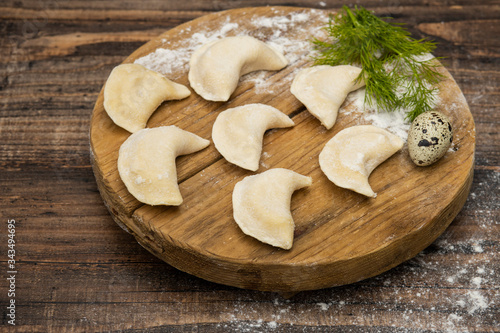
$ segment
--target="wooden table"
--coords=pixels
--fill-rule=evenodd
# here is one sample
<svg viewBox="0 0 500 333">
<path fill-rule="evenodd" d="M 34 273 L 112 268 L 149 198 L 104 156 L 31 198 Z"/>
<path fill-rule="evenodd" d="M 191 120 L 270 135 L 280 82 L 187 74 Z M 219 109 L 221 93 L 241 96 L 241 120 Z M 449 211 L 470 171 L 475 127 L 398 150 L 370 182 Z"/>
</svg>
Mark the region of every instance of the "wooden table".
<svg viewBox="0 0 500 333">
<path fill-rule="evenodd" d="M 15 328 L 19 331 L 133 331 L 206 332 L 223 331 L 252 332 L 285 331 L 296 332 L 349 331 L 392 332 L 463 331 L 500 332 L 500 257 L 500 225 L 499 202 L 500 144 L 498 107 L 500 90 L 499 52 L 500 6 L 493 1 L 448 1 L 446 5 L 424 1 L 361 1 L 362 5 L 382 16 L 393 16 L 397 22 L 406 22 L 414 37 L 430 37 L 439 43 L 434 55 L 445 57 L 444 63 L 461 88 L 468 102 L 476 124 L 476 164 L 471 192 L 465 206 L 442 236 L 416 257 L 379 276 L 350 285 L 315 291 L 302 292 L 289 299 L 275 293 L 244 290 L 208 282 L 179 271 L 154 257 L 114 223 L 98 192 L 89 157 L 89 130 L 90 116 L 97 96 L 111 69 L 148 40 L 177 25 L 210 12 L 246 6 L 287 5 L 325 9 L 339 7 L 344 3 L 335 1 L 171 1 L 7 1 L 0 3 L 1 30 L 0 39 L 0 199 L 0 277 L 1 331 Z"/>
</svg>

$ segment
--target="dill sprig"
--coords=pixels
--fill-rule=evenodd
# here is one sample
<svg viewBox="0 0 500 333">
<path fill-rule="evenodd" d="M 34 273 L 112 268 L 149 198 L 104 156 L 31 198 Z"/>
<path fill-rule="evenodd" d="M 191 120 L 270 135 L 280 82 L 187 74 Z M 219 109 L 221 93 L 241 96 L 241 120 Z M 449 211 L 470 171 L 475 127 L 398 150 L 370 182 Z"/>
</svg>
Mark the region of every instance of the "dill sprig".
<svg viewBox="0 0 500 333">
<path fill-rule="evenodd" d="M 407 30 L 397 23 L 390 23 L 383 20 L 362 7 L 352 10 L 344 5 L 342 9 L 337 15 L 330 15 L 328 26 L 324 27 L 333 41 L 313 40 L 314 48 L 320 52 L 314 59 L 314 65 L 339 65 L 348 64 L 361 66 L 362 70 L 357 80 L 363 79 L 366 85 L 365 103 L 376 106 L 380 109 L 386 111 L 393 111 L 400 108 L 408 110 L 407 118 L 411 121 L 420 114 L 429 110 L 433 107 L 437 83 L 441 81 L 444 76 L 436 70 L 441 64 L 433 58 L 422 60 L 418 57 L 432 52 L 436 46 L 434 42 L 422 39 L 418 40 L 412 38 Z"/>
</svg>

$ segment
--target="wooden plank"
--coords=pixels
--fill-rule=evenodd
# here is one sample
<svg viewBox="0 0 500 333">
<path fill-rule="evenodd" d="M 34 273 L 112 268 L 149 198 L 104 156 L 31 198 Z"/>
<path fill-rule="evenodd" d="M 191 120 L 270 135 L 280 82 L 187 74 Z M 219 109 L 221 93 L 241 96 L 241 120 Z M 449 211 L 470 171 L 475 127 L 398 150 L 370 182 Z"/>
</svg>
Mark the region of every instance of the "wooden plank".
<svg viewBox="0 0 500 333">
<path fill-rule="evenodd" d="M 34 290 L 33 297 L 39 301 L 19 311 L 26 325 L 71 329 L 73 325 L 81 330 L 90 327 L 103 330 L 133 328 L 174 327 L 180 325 L 198 323 L 211 323 L 212 327 L 224 327 L 234 325 L 240 329 L 251 323 L 265 329 L 269 324 L 281 328 L 287 327 L 287 322 L 309 327 L 313 322 L 315 326 L 347 326 L 356 324 L 374 329 L 396 325 L 401 329 L 409 329 L 416 326 L 424 330 L 442 326 L 434 326 L 449 315 L 450 310 L 461 320 L 447 321 L 450 326 L 455 324 L 472 329 L 480 325 L 485 332 L 493 330 L 496 321 L 494 308 L 483 312 L 474 301 L 476 290 L 439 287 L 426 284 L 407 284 L 405 280 L 387 282 L 390 277 L 375 279 L 368 284 L 303 293 L 288 301 L 276 298 L 274 294 L 245 291 L 237 293 L 230 289 L 213 285 L 189 286 L 189 276 L 184 282 L 182 274 L 155 265 L 137 264 L 131 265 L 113 264 L 111 273 L 101 265 L 80 265 L 76 264 L 62 265 L 41 264 L 34 266 L 28 263 L 25 268 L 30 269 L 37 279 L 51 279 L 52 287 L 48 290 Z M 70 274 L 76 277 L 75 281 L 81 288 L 70 294 L 72 289 L 63 279 Z M 173 274 L 180 283 L 176 285 L 166 285 L 161 282 L 167 274 Z M 116 306 L 134 319 L 125 321 L 118 316 L 111 316 Z M 155 281 L 151 284 L 136 284 L 137 279 Z M 484 302 L 494 302 L 494 295 L 485 295 Z M 106 288 L 97 291 L 94 286 L 106 283 Z M 105 278 L 108 273 L 114 284 L 108 285 Z M 402 320 L 404 316 L 413 318 L 413 323 Z M 135 275 L 138 270 L 144 271 L 139 277 Z M 247 305 L 249 301 L 253 302 L 249 312 Z M 185 297 L 191 293 L 192 300 Z M 20 283 L 29 282 L 23 278 Z"/>
</svg>

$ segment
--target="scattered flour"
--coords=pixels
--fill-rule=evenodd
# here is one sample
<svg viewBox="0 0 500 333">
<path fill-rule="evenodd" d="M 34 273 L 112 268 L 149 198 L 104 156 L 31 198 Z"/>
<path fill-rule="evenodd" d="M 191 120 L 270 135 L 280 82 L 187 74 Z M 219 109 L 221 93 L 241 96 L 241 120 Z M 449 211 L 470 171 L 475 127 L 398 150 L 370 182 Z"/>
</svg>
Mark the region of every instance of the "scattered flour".
<svg viewBox="0 0 500 333">
<path fill-rule="evenodd" d="M 248 21 L 252 28 L 247 31 L 228 17 L 219 28 L 195 32 L 184 40 L 180 41 L 181 45 L 170 45 L 170 41 L 163 39 L 164 47 L 160 48 L 149 54 L 136 60 L 135 62 L 173 79 L 186 75 L 189 69 L 189 61 L 193 52 L 206 43 L 228 36 L 246 35 L 250 34 L 285 54 L 291 66 L 299 62 L 309 62 L 313 53 L 310 42 L 311 38 L 324 38 L 325 32 L 322 26 L 312 26 L 307 23 L 311 20 L 311 15 L 315 15 L 327 23 L 327 13 L 312 10 L 307 12 L 300 12 L 287 15 L 278 15 L 271 17 L 257 16 Z M 397 110 L 393 112 L 377 112 L 376 108 L 364 104 L 366 89 L 362 88 L 350 94 L 347 99 L 358 109 L 363 111 L 365 120 L 374 125 L 388 130 L 406 141 L 410 125 L 405 116 L 406 110 Z M 299 67 L 293 69 L 291 74 L 274 81 L 268 80 L 274 73 L 266 71 L 257 71 L 246 75 L 241 78 L 241 82 L 248 82 L 253 83 L 256 94 L 263 93 L 273 93 L 283 89 L 286 85 L 290 85 Z"/>
<path fill-rule="evenodd" d="M 191 37 L 181 42 L 183 44 L 172 49 L 166 48 L 158 48 L 153 52 L 143 57 L 136 59 L 135 63 L 139 64 L 151 70 L 156 71 L 168 77 L 172 73 L 185 72 L 187 71 L 190 58 L 192 53 L 201 46 L 211 41 L 225 37 L 230 32 L 235 30 L 240 26 L 236 23 L 230 22 L 228 18 L 219 30 L 211 30 L 196 32 L 191 35 Z M 162 43 L 169 47 L 170 41 L 163 39 Z"/>
<path fill-rule="evenodd" d="M 480 287 L 482 282 L 482 278 L 480 277 L 474 277 L 472 280 L 472 285 L 473 283 L 476 287 Z"/>
<path fill-rule="evenodd" d="M 330 305 L 326 303 L 321 302 L 316 304 L 320 307 L 321 310 L 325 311 L 329 309 Z"/>
<path fill-rule="evenodd" d="M 451 333 L 456 333 L 458 330 L 457 325 L 462 324 L 460 323 L 464 320 L 463 319 L 462 317 L 452 313 L 452 314 L 449 315 L 447 319 L 448 319 L 444 324 L 445 331 Z"/>
<path fill-rule="evenodd" d="M 484 251 L 481 245 L 479 244 L 475 244 L 474 243 L 473 248 L 476 253 L 480 253 L 484 252 Z"/>
<path fill-rule="evenodd" d="M 249 23 L 254 27 L 250 31 L 246 31 L 228 17 L 219 29 L 213 29 L 195 32 L 188 38 L 180 42 L 181 45 L 172 46 L 168 40 L 164 39 L 162 41 L 165 47 L 159 48 L 152 53 L 138 59 L 134 62 L 167 76 L 175 72 L 182 72 L 186 74 L 189 64 L 190 57 L 194 51 L 206 43 L 229 36 L 247 35 L 252 34 L 257 38 L 265 42 L 284 53 L 291 64 L 309 55 L 307 51 L 310 47 L 310 42 L 305 38 L 294 33 L 286 33 L 293 29 L 295 30 L 300 24 L 300 28 L 308 38 L 314 37 L 318 37 L 323 33 L 321 27 L 314 26 L 312 27 L 307 24 L 311 18 L 311 14 L 320 15 L 324 15 L 326 23 L 326 14 L 319 11 L 312 11 L 305 13 L 294 13 L 290 15 L 276 16 L 271 18 L 259 16 L 251 19 Z"/>
<path fill-rule="evenodd" d="M 472 314 L 478 311 L 488 308 L 488 303 L 485 298 L 481 293 L 481 292 L 477 290 L 473 290 L 468 292 L 466 300 L 463 302 L 467 308 L 467 313 Z"/>
<path fill-rule="evenodd" d="M 311 26 L 306 23 L 310 20 L 310 13 L 296 13 L 289 16 L 265 17 L 257 17 L 251 20 L 251 23 L 257 30 L 256 38 L 266 40 L 269 44 L 285 54 L 290 63 L 293 63 L 305 56 L 309 56 L 309 52 L 311 45 L 308 38 L 319 37 L 323 33 L 321 27 Z M 297 25 L 303 26 L 304 31 L 300 34 L 296 34 Z M 293 29 L 295 32 L 291 34 L 286 33 Z M 262 28 L 270 28 L 268 29 L 260 29 Z"/>
<path fill-rule="evenodd" d="M 278 325 L 277 322 L 273 321 L 267 323 L 268 327 L 272 329 L 276 329 Z"/>
<path fill-rule="evenodd" d="M 185 47 L 174 50 L 160 48 L 146 56 L 143 57 L 136 60 L 135 63 L 139 64 L 149 69 L 160 73 L 166 76 L 170 74 L 175 70 L 180 69 L 184 69 L 186 65 L 186 55 L 190 50 L 189 48 Z"/>
<path fill-rule="evenodd" d="M 406 118 L 406 114 L 410 111 L 409 109 L 401 108 L 388 112 L 382 111 L 378 112 L 377 107 L 378 106 L 365 103 L 366 88 L 361 88 L 349 94 L 346 100 L 354 106 L 356 110 L 360 110 L 364 113 L 363 118 L 370 123 L 376 126 L 387 130 L 400 137 L 402 140 L 407 141 L 408 132 L 410 128 L 410 121 Z M 432 54 L 428 53 L 421 56 L 415 57 L 415 61 L 425 61 L 433 58 Z M 439 103 L 438 90 L 435 90 L 431 103 L 431 108 Z M 407 92 L 407 86 L 401 85 L 396 93 L 400 97 Z M 391 65 L 386 65 L 387 70 L 391 70 Z"/>
<path fill-rule="evenodd" d="M 394 134 L 400 137 L 403 141 L 407 141 L 408 132 L 410 127 L 410 123 L 408 119 L 406 119 L 406 110 L 396 110 L 392 112 L 378 112 L 377 108 L 365 102 L 365 95 L 366 91 L 364 87 L 349 94 L 346 100 L 346 105 L 352 104 L 355 110 L 363 113 L 363 119 L 364 119 L 375 126 L 385 129 Z"/>
</svg>

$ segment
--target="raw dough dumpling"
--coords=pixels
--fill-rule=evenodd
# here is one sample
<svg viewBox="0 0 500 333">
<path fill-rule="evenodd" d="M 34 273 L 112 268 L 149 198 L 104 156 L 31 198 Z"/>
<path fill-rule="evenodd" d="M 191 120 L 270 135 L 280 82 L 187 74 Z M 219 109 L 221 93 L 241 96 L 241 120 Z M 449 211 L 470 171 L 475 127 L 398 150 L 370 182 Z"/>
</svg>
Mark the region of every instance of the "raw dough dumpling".
<svg viewBox="0 0 500 333">
<path fill-rule="evenodd" d="M 290 209 L 291 197 L 294 191 L 312 185 L 312 179 L 287 169 L 278 168 L 268 170 L 260 174 L 246 177 L 235 185 L 232 198 L 234 219 L 244 233 L 257 239 L 262 242 L 285 249 L 291 249 L 293 242 L 293 235 L 295 226 Z"/>
<path fill-rule="evenodd" d="M 347 95 L 351 92 L 363 87 L 365 84 L 363 80 L 356 82 L 361 70 L 360 68 L 348 65 L 332 66 L 322 65 L 308 68 L 301 70 L 294 79 L 291 86 L 291 93 L 305 105 L 309 112 L 313 115 L 328 129 L 332 128 L 336 121 L 338 112 Z"/>
<path fill-rule="evenodd" d="M 177 206 L 181 204 L 183 200 L 178 187 L 175 160 L 177 156 L 193 153 L 209 146 L 209 141 L 175 126 L 164 126 L 160 127 L 143 129 L 131 135 L 120 147 L 118 161 L 118 171 L 129 192 L 138 200 L 149 205 L 170 205 Z"/>
<path fill-rule="evenodd" d="M 369 197 L 374 197 L 376 196 L 369 184 L 368 177 L 375 168 L 395 153 L 402 148 L 404 142 L 397 136 L 385 130 L 372 125 L 360 125 L 347 128 L 342 130 L 329 140 L 319 155 L 319 161 L 321 169 L 330 180 L 338 186 L 349 189 Z"/>
<path fill-rule="evenodd" d="M 285 67 L 288 63 L 287 59 L 277 50 L 261 41 L 249 36 L 237 36 L 235 37 L 228 37 L 210 42 L 204 45 L 194 52 L 190 60 L 189 80 L 192 88 L 202 97 L 207 100 L 214 101 L 227 101 L 236 88 L 241 76 L 250 72 L 260 70 L 279 70 Z"/>
<path fill-rule="evenodd" d="M 137 64 L 122 64 L 113 69 L 104 87 L 104 107 L 107 113 L 115 124 L 132 133 L 136 132 L 146 127 L 147 121 L 160 104 L 167 100 L 175 100 L 182 99 L 189 96 L 190 92 L 188 88 L 180 84 L 174 83 L 160 74 Z"/>
<path fill-rule="evenodd" d="M 223 111 L 218 116 L 213 126 L 212 133 L 212 138 L 216 148 L 223 156 L 226 160 L 247 170 L 256 171 L 259 166 L 259 162 L 261 154 L 264 134 L 267 129 L 274 128 L 281 128 L 294 126 L 294 122 L 286 115 L 274 107 L 262 104 L 248 104 Z"/>
</svg>

